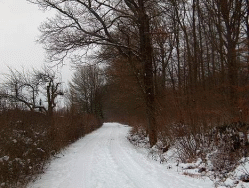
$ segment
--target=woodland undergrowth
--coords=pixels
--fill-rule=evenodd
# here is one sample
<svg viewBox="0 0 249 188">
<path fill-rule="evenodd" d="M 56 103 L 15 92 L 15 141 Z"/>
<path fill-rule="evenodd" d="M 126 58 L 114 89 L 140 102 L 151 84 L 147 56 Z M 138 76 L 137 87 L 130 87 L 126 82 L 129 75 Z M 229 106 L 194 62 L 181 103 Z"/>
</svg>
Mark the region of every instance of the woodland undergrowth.
<svg viewBox="0 0 249 188">
<path fill-rule="evenodd" d="M 57 130 L 53 131 L 53 135 L 51 135 L 51 129 L 48 125 L 48 118 L 43 113 L 18 110 L 9 110 L 0 112 L 0 188 L 18 188 L 25 187 L 27 183 L 35 179 L 37 175 L 43 173 L 47 163 L 48 163 L 51 158 L 56 157 L 56 154 L 71 143 L 88 133 L 101 126 L 101 122 L 91 115 L 75 115 L 68 112 L 58 112 L 54 114 L 54 128 Z"/>
<path fill-rule="evenodd" d="M 191 110 L 181 113 L 181 118 L 177 115 L 170 115 L 170 120 L 159 116 L 157 118 L 158 141 L 156 145 L 151 148 L 148 139 L 146 122 L 142 119 L 131 120 L 130 124 L 133 128 L 128 137 L 131 143 L 139 147 L 147 148 L 149 152 L 147 156 L 162 163 L 170 163 L 169 155 L 167 155 L 167 152 L 171 152 L 177 166 L 181 163 L 184 169 L 196 169 L 197 173 L 196 176 L 204 175 L 210 178 L 216 185 L 220 185 L 229 178 L 233 177 L 235 184 L 240 181 L 245 182 L 249 182 L 249 173 L 245 170 L 238 176 L 234 177 L 235 171 L 239 166 L 244 166 L 248 163 L 249 149 L 248 134 L 249 124 L 244 121 L 239 120 L 233 121 L 221 121 L 222 116 L 224 117 L 225 110 L 221 113 L 217 113 L 217 118 L 215 118 L 214 112 L 200 110 L 198 111 Z"/>
</svg>

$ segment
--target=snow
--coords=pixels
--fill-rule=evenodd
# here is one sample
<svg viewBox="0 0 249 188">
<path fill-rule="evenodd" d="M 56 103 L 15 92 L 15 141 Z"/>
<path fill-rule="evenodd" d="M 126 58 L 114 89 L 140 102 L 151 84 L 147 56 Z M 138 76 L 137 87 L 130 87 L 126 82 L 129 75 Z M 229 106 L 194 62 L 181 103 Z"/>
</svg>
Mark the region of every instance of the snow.
<svg viewBox="0 0 249 188">
<path fill-rule="evenodd" d="M 180 188 L 207 188 L 214 187 L 212 181 L 206 178 L 195 178 L 183 175 L 181 172 L 178 172 L 172 168 L 167 168 L 167 164 L 161 164 L 151 159 L 146 155 L 131 144 L 126 137 L 130 129 L 130 127 L 116 123 L 105 123 L 101 128 L 88 135 L 71 145 L 59 155 L 59 158 L 54 159 L 48 167 L 46 171 L 39 179 L 28 186 L 30 188 L 118 188 L 169 188 L 173 187 Z"/>
</svg>

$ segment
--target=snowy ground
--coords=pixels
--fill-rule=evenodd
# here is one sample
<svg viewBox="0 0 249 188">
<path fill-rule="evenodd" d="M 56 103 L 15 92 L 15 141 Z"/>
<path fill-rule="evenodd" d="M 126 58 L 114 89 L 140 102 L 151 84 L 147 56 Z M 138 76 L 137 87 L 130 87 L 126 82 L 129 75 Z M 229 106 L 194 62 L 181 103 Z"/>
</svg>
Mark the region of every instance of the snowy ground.
<svg viewBox="0 0 249 188">
<path fill-rule="evenodd" d="M 130 127 L 115 123 L 105 123 L 101 128 L 86 136 L 73 144 L 67 149 L 56 159 L 52 161 L 45 173 L 35 182 L 27 186 L 30 188 L 174 188 L 210 188 L 215 186 L 213 184 L 209 179 L 197 177 L 194 178 L 182 175 L 182 172 L 178 172 L 172 168 L 168 169 L 167 166 L 152 160 L 142 152 L 140 152 L 127 140 L 126 136 L 130 128 Z"/>
</svg>

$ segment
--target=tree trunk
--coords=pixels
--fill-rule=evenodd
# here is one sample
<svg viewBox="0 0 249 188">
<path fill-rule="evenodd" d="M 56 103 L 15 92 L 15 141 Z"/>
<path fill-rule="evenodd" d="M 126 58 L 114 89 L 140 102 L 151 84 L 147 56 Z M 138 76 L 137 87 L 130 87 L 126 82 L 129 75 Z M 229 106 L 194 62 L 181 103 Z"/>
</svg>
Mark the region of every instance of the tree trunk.
<svg viewBox="0 0 249 188">
<path fill-rule="evenodd" d="M 197 44 L 196 27 L 196 18 L 195 20 L 196 13 L 195 15 L 196 7 L 196 0 L 193 0 L 193 6 L 192 4 L 193 10 L 193 21 L 192 19 L 193 23 L 193 31 L 192 29 L 193 33 L 194 46 L 193 61 L 193 79 L 192 77 L 193 83 L 193 89 L 196 90 L 197 86 L 197 79 L 198 69 L 198 65 L 197 48 Z M 192 76 L 191 74 L 190 76 Z"/>
<path fill-rule="evenodd" d="M 229 39 L 228 41 L 228 48 L 227 52 L 228 64 L 228 74 L 230 98 L 230 103 L 231 111 L 232 115 L 237 115 L 236 111 L 238 110 L 236 108 L 237 104 L 238 97 L 237 94 L 238 76 L 238 69 L 236 59 L 236 51 L 235 46 Z"/>
<path fill-rule="evenodd" d="M 55 138 L 55 130 L 56 132 L 54 123 L 53 110 L 53 100 L 52 102 L 53 98 L 52 100 L 51 89 L 52 86 L 51 81 L 47 87 L 47 94 L 48 108 L 47 115 L 49 127 L 49 135 L 51 140 L 54 140 Z"/>
<path fill-rule="evenodd" d="M 228 74 L 229 87 L 230 99 L 230 103 L 231 115 L 234 117 L 238 116 L 237 104 L 238 96 L 237 90 L 238 82 L 238 66 L 236 56 L 236 45 L 238 41 L 238 37 L 240 32 L 241 18 L 242 16 L 241 11 L 242 5 L 242 1 L 238 0 L 233 0 L 232 3 L 235 3 L 236 6 L 232 9 L 229 5 L 230 2 L 227 0 L 221 0 L 221 3 L 219 4 L 221 12 L 221 15 L 224 20 L 226 31 L 225 37 L 226 39 L 227 54 Z"/>
<path fill-rule="evenodd" d="M 138 1 L 139 7 L 139 24 L 140 46 L 140 51 L 142 56 L 142 60 L 144 65 L 144 80 L 145 94 L 146 112 L 148 120 L 148 130 L 150 145 L 151 147 L 156 144 L 157 140 L 157 132 L 155 114 L 155 96 L 154 92 L 153 73 L 153 61 L 151 40 L 150 36 L 149 19 L 144 9 L 144 0 L 140 0 Z"/>
<path fill-rule="evenodd" d="M 246 27 L 247 39 L 246 43 L 247 41 L 247 65 L 248 73 L 247 80 L 249 80 L 249 4 L 248 0 L 246 0 L 247 10 L 247 12 L 245 17 Z"/>
</svg>

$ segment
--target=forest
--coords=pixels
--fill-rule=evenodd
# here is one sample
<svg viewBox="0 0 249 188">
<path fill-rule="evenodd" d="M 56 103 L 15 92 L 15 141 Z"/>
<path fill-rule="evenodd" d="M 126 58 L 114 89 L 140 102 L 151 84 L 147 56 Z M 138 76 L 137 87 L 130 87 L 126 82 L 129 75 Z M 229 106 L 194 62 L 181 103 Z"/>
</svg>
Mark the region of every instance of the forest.
<svg viewBox="0 0 249 188">
<path fill-rule="evenodd" d="M 39 41 L 46 49 L 48 61 L 52 64 L 61 64 L 69 62 L 76 68 L 67 91 L 62 91 L 60 82 L 53 71 L 47 68 L 30 72 L 10 70 L 2 86 L 0 95 L 1 99 L 1 143 L 16 142 L 18 138 L 31 145 L 44 144 L 38 147 L 45 152 L 33 150 L 44 153 L 43 161 L 48 158 L 54 152 L 100 126 L 102 122 L 119 122 L 127 124 L 133 127 L 132 134 L 137 135 L 142 139 L 148 136 L 148 147 L 153 147 L 159 143 L 162 150 L 166 150 L 173 145 L 177 145 L 177 153 L 181 162 L 192 162 L 199 158 L 204 161 L 210 159 L 215 167 L 213 171 L 222 178 L 228 173 L 236 168 L 241 158 L 248 156 L 249 86 L 249 4 L 247 0 L 104 0 L 27 0 L 45 11 L 51 9 L 57 10 L 56 16 L 41 24 L 40 29 L 41 35 Z M 10 144 L 3 144 L 6 146 L 0 152 L 4 153 L 0 165 L 0 180 L 5 180 L 7 188 L 10 183 L 16 182 L 19 177 L 33 172 L 34 167 L 27 161 L 28 157 L 17 156 L 11 153 L 14 148 L 8 148 Z M 18 160 L 23 160 L 23 171 L 14 171 L 11 179 L 6 180 L 4 169 L 8 171 L 8 156 L 16 163 L 15 169 L 19 165 Z M 56 104 L 61 97 L 66 99 L 65 106 L 60 109 L 56 108 Z M 140 140 L 131 140 L 136 144 Z M 40 117 L 45 122 L 40 124 Z M 31 139 L 27 136 L 40 137 Z M 30 150 L 30 155 L 35 155 Z M 20 117 L 26 117 L 19 121 Z M 38 135 L 33 134 L 41 131 Z"/>
</svg>

